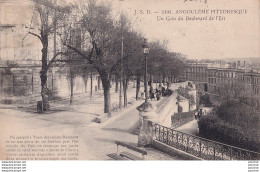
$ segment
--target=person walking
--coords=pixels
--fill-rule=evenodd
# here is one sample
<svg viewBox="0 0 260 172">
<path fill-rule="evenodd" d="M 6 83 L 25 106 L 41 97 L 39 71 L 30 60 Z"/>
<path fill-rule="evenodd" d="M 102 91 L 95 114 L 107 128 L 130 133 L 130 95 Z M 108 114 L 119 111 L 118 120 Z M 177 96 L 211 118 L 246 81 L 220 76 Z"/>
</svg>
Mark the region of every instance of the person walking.
<svg viewBox="0 0 260 172">
<path fill-rule="evenodd" d="M 162 90 L 162 96 L 165 96 L 165 89 L 163 85 Z"/>
<path fill-rule="evenodd" d="M 198 120 L 198 114 L 197 110 L 194 114 L 195 121 L 196 120 Z"/>
<path fill-rule="evenodd" d="M 198 113 L 198 117 L 199 121 L 200 119 L 203 114 L 203 112 L 201 108 Z"/>
</svg>

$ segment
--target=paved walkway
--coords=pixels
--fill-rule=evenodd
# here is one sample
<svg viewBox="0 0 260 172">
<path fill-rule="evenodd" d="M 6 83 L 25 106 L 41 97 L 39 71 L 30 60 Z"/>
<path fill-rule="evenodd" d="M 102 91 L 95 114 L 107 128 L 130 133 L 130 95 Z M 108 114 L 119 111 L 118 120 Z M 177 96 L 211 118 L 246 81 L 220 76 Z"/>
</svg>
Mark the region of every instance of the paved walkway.
<svg viewBox="0 0 260 172">
<path fill-rule="evenodd" d="M 193 135 L 194 135 L 198 136 L 199 132 L 198 123 L 198 121 L 194 119 L 194 120 L 191 121 L 183 125 L 176 128 L 174 129 L 185 133 L 187 133 Z M 205 114 L 203 115 L 206 115 L 212 111 L 212 108 L 210 107 L 203 107 L 202 109 Z"/>
<path fill-rule="evenodd" d="M 108 160 L 107 154 L 110 153 L 116 152 L 116 146 L 114 143 L 115 140 L 125 141 L 136 145 L 138 137 L 137 135 L 133 134 L 134 129 L 137 125 L 139 119 L 139 115 L 136 107 L 144 101 L 137 101 L 134 105 L 130 105 L 121 111 L 116 112 L 116 116 L 115 116 L 101 124 L 93 123 L 92 121 L 98 114 L 103 113 L 103 96 L 100 94 L 95 96 L 90 100 L 82 96 L 78 99 L 75 99 L 75 104 L 72 106 L 62 103 L 57 103 L 57 107 L 60 106 L 60 110 L 51 113 L 39 114 L 29 111 L 24 110 L 24 108 L 16 108 L 6 109 L 2 108 L 0 112 L 0 128 L 1 132 L 0 139 L 0 148 L 4 148 L 5 146 L 5 142 L 11 135 L 14 136 L 48 136 L 75 135 L 79 137 L 79 144 L 80 150 L 79 155 L 79 159 L 84 160 Z M 145 158 L 149 160 L 173 160 L 175 158 L 153 149 L 147 149 L 149 155 Z M 130 94 L 134 95 L 136 89 L 129 89 L 129 100 L 132 96 Z M 2 149 L 0 150 L 0 159 L 3 159 L 5 154 Z M 112 99 L 115 101 L 118 96 L 117 92 Z"/>
<path fill-rule="evenodd" d="M 194 135 L 198 135 L 198 131 L 199 131 L 198 127 L 198 123 L 197 120 L 193 120 L 189 122 L 176 128 L 175 129 L 175 130 L 183 132 L 189 134 Z"/>
</svg>

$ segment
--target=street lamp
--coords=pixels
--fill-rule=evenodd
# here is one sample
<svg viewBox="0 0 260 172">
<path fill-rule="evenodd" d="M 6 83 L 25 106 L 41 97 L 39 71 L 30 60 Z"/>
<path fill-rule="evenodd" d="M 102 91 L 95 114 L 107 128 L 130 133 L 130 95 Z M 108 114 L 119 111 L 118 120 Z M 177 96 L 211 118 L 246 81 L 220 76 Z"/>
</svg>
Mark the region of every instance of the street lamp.
<svg viewBox="0 0 260 172">
<path fill-rule="evenodd" d="M 148 100 L 148 93 L 147 78 L 147 56 L 149 53 L 149 47 L 147 41 L 147 39 L 144 39 L 144 42 L 142 46 L 143 47 L 143 51 L 145 58 L 145 69 L 144 82 L 145 96 L 145 101 L 147 104 Z"/>
</svg>

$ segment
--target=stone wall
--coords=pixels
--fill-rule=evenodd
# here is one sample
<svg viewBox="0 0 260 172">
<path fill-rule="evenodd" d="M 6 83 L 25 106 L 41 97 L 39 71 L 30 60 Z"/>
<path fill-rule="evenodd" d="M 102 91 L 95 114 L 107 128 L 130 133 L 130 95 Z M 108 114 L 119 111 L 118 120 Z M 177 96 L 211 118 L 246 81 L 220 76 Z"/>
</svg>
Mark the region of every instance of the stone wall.
<svg viewBox="0 0 260 172">
<path fill-rule="evenodd" d="M 175 93 L 170 96 L 164 99 L 166 99 L 163 103 L 158 105 L 155 111 L 158 115 L 159 121 L 160 121 L 159 123 L 165 126 L 170 127 L 171 127 L 171 115 L 178 112 L 178 107 L 176 103 L 177 102 L 176 97 L 177 97 L 176 93 Z"/>
<path fill-rule="evenodd" d="M 41 89 L 40 71 L 40 67 L 26 67 L 20 68 L 0 68 L 0 99 L 3 104 L 7 99 L 14 103 L 18 103 L 22 101 L 22 103 L 30 103 L 30 101 L 37 101 L 41 99 L 40 95 Z M 68 97 L 70 94 L 70 82 L 66 75 L 57 72 L 59 68 L 54 68 L 55 71 L 49 70 L 48 75 L 47 85 L 49 90 L 51 91 L 54 98 L 61 97 Z M 86 84 L 81 76 L 77 76 L 74 80 L 74 94 L 86 93 L 90 93 L 91 89 L 91 80 L 89 75 Z M 92 77 L 92 85 L 93 93 L 97 91 L 102 88 L 102 84 L 100 80 L 98 75 L 94 74 Z"/>
</svg>

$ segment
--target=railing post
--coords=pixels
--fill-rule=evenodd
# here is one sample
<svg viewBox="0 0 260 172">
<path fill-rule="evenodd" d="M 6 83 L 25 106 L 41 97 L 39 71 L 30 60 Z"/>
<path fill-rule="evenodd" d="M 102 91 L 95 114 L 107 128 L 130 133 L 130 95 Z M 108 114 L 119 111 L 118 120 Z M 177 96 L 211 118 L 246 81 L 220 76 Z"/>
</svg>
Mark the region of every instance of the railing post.
<svg viewBox="0 0 260 172">
<path fill-rule="evenodd" d="M 189 147 L 189 137 L 187 135 L 187 147 L 186 148 L 188 153 Z"/>
<path fill-rule="evenodd" d="M 176 137 L 177 143 L 176 144 L 178 148 L 179 146 L 179 142 L 178 135 L 178 131 L 176 133 Z"/>
<path fill-rule="evenodd" d="M 152 121 L 151 123 L 151 127 L 152 139 L 154 140 L 156 137 L 155 129 L 155 125 Z"/>
<path fill-rule="evenodd" d="M 172 145 L 173 143 L 173 130 L 171 130 L 171 134 L 172 140 L 171 138 L 172 141 Z"/>
<path fill-rule="evenodd" d="M 169 146 L 169 142 L 168 141 L 169 141 L 168 136 L 168 129 L 165 130 L 167 130 L 167 143 Z"/>
<path fill-rule="evenodd" d="M 158 125 L 156 123 L 155 126 L 155 135 L 156 133 L 155 137 L 156 135 L 156 140 L 159 140 L 158 134 L 159 130 L 158 132 L 157 129 Z"/>
<path fill-rule="evenodd" d="M 201 145 L 202 147 L 201 141 L 199 141 L 199 157 L 201 157 Z"/>
<path fill-rule="evenodd" d="M 156 124 L 155 124 L 151 127 L 153 127 L 153 131 L 155 140 L 157 140 L 156 133 Z"/>
<path fill-rule="evenodd" d="M 230 148 L 230 160 L 232 160 L 232 148 Z"/>
<path fill-rule="evenodd" d="M 183 136 L 183 132 L 182 135 L 182 147 L 184 144 L 183 143 L 184 141 Z"/>
<path fill-rule="evenodd" d="M 165 127 L 163 127 L 163 142 L 165 142 L 165 136 L 164 131 Z"/>
<path fill-rule="evenodd" d="M 161 134 L 161 127 L 162 126 L 158 125 L 159 129 L 159 137 L 158 138 L 160 142 L 162 140 L 160 139 L 161 137 L 160 138 Z"/>
<path fill-rule="evenodd" d="M 216 154 L 215 150 L 216 152 L 215 148 L 216 149 L 214 144 L 214 148 L 213 152 L 214 150 L 214 154 L 213 157 L 215 161 L 216 159 Z"/>
<path fill-rule="evenodd" d="M 224 159 L 223 156 L 223 146 L 221 146 L 221 148 L 222 160 Z"/>
</svg>

